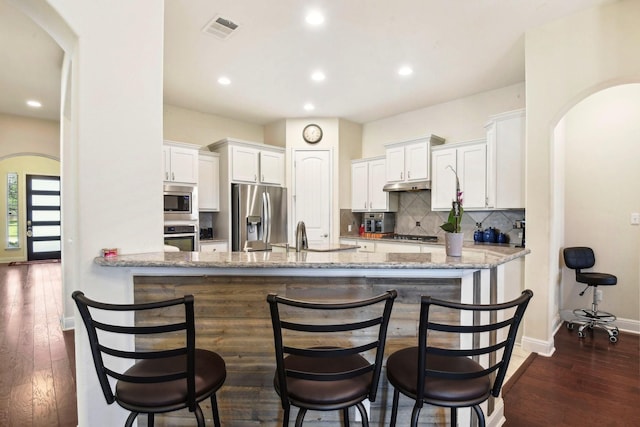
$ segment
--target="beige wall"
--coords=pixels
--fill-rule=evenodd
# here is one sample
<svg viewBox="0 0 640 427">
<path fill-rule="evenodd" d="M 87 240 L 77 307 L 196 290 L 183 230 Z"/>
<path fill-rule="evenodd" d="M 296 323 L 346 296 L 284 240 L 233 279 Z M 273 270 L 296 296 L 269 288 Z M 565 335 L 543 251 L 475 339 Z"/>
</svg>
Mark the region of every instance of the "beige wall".
<svg viewBox="0 0 640 427">
<path fill-rule="evenodd" d="M 60 159 L 60 129 L 58 122 L 5 114 L 0 114 L 0 159 L 7 156 L 19 153 L 36 153 L 56 159 Z"/>
<path fill-rule="evenodd" d="M 492 115 L 525 107 L 525 82 L 432 106 L 364 124 L 363 129 L 363 138 L 362 157 L 366 158 L 385 154 L 384 144 L 403 141 L 434 134 L 444 138 L 447 143 L 452 143 L 476 139 L 485 138 L 486 134 L 484 127 L 488 119 Z"/>
<path fill-rule="evenodd" d="M 535 321 L 525 320 L 525 336 L 530 338 L 529 345 L 545 353 L 553 352 L 553 332 L 558 323 L 556 296 L 560 273 L 559 250 L 557 235 L 565 218 L 561 207 L 551 203 L 556 199 L 553 167 L 555 150 L 553 140 L 554 129 L 562 117 L 570 108 L 590 94 L 615 84 L 640 81 L 640 56 L 637 51 L 640 44 L 640 28 L 637 24 L 640 13 L 640 1 L 627 0 L 581 12 L 526 33 L 525 46 L 526 57 L 527 161 L 527 244 L 532 253 L 526 257 L 525 284 L 536 293 L 528 309 L 536 315 Z M 603 251 L 618 251 L 614 241 L 609 238 Z M 634 184 L 622 189 L 629 192 L 637 191 Z M 627 222 L 629 212 L 624 212 L 624 217 Z M 627 286 L 637 286 L 637 281 Z"/>
<path fill-rule="evenodd" d="M 177 141 L 199 145 L 203 147 L 227 137 L 254 142 L 264 142 L 264 126 L 252 124 L 222 117 L 164 104 L 163 109 L 163 139 Z"/>
<path fill-rule="evenodd" d="M 351 209 L 351 160 L 362 158 L 362 125 L 342 119 L 339 122 L 339 144 L 340 146 L 338 172 L 339 196 L 339 209 Z"/>
<path fill-rule="evenodd" d="M 639 321 L 640 315 L 640 225 L 630 225 L 630 213 L 640 211 L 640 190 L 637 186 L 640 178 L 640 83 L 617 86 L 604 90 L 588 97 L 569 111 L 565 117 L 564 160 L 565 181 L 564 216 L 564 246 L 591 246 L 596 254 L 596 270 L 615 274 L 618 278 L 618 285 L 614 287 L 603 287 L 604 297 L 601 307 L 616 314 L 619 318 Z M 562 273 L 561 308 L 567 309 L 590 306 L 592 294 L 589 290 L 582 298 L 577 294 L 585 288 L 583 284 L 576 284 L 574 272 L 565 268 Z"/>
</svg>

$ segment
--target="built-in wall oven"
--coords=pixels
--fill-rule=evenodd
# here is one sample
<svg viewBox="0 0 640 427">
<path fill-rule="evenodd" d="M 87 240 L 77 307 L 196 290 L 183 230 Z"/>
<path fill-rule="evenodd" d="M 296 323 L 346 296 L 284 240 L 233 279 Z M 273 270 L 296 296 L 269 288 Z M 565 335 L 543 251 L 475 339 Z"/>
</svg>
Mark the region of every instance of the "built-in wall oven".
<svg viewBox="0 0 640 427">
<path fill-rule="evenodd" d="M 197 186 L 164 185 L 164 218 L 165 222 L 170 221 L 198 221 L 197 193 Z"/>
<path fill-rule="evenodd" d="M 198 237 L 199 232 L 197 223 L 195 224 L 164 224 L 164 244 L 176 247 L 181 251 L 197 251 L 199 246 Z"/>
</svg>

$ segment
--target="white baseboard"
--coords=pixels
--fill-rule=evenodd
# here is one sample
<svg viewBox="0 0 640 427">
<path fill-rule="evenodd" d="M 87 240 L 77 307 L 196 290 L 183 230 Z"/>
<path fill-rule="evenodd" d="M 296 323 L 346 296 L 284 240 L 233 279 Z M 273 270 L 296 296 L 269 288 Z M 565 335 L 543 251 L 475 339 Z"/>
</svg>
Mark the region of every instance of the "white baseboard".
<svg viewBox="0 0 640 427">
<path fill-rule="evenodd" d="M 640 321 L 636 320 L 616 318 L 618 319 L 614 322 L 620 331 L 622 331 L 640 335 Z"/>
<path fill-rule="evenodd" d="M 75 318 L 73 317 L 63 317 L 61 320 L 61 327 L 63 331 L 76 329 L 75 328 Z"/>
<path fill-rule="evenodd" d="M 550 357 L 555 352 L 555 348 L 553 338 L 549 341 L 544 341 L 529 337 L 523 336 L 521 343 L 522 349 L 529 352 L 534 352 L 546 357 Z"/>
</svg>

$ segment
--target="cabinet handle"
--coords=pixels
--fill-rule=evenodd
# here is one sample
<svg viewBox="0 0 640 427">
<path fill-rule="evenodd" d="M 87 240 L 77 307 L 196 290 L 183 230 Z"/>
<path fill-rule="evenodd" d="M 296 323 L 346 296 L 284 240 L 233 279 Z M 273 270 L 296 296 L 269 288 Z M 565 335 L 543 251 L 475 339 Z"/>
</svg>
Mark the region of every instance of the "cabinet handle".
<svg viewBox="0 0 640 427">
<path fill-rule="evenodd" d="M 168 180 L 169 179 L 169 175 L 168 172 L 165 172 L 165 180 Z"/>
<path fill-rule="evenodd" d="M 401 172 L 400 176 L 400 180 L 401 180 L 405 179 L 403 177 L 403 172 Z"/>
<path fill-rule="evenodd" d="M 372 208 L 372 202 L 369 203 L 369 208 Z"/>
<path fill-rule="evenodd" d="M 407 173 L 407 179 L 411 179 L 410 172 L 409 170 Z"/>
<path fill-rule="evenodd" d="M 175 174 L 176 173 L 172 172 L 172 179 L 170 180 L 175 181 Z"/>
<path fill-rule="evenodd" d="M 367 208 L 367 204 L 365 200 L 364 207 L 365 210 Z"/>
<path fill-rule="evenodd" d="M 257 176 L 258 175 L 254 174 L 254 182 L 257 182 Z"/>
</svg>

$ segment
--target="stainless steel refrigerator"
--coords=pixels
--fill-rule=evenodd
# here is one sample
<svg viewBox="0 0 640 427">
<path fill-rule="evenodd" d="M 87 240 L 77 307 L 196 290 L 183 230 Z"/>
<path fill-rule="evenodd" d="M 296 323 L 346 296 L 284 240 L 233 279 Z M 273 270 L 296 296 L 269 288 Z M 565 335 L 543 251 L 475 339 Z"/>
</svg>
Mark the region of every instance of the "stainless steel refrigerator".
<svg viewBox="0 0 640 427">
<path fill-rule="evenodd" d="M 264 251 L 271 250 L 271 243 L 284 243 L 288 242 L 287 233 L 287 188 L 246 184 L 232 184 L 232 234 L 231 238 L 233 251 Z"/>
</svg>

